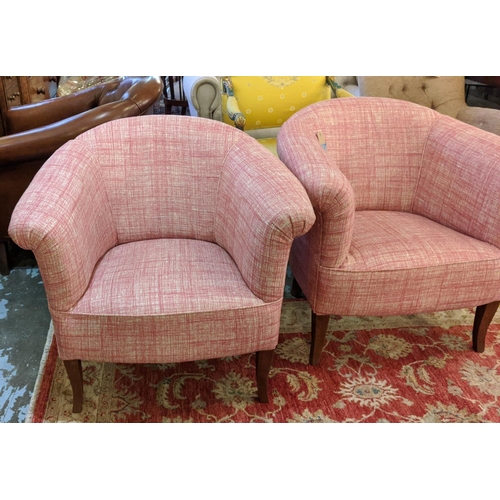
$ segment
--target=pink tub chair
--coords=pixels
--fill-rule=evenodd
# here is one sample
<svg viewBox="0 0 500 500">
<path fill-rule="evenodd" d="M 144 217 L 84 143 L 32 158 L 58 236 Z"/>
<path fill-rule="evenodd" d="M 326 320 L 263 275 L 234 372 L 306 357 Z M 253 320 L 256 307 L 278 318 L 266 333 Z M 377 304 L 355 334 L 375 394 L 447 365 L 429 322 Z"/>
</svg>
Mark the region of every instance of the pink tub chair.
<svg viewBox="0 0 500 500">
<path fill-rule="evenodd" d="M 128 363 L 166 363 L 216 358 L 256 352 L 257 392 L 260 403 L 268 402 L 267 382 L 274 349 L 277 344 L 286 267 L 292 240 L 309 229 L 314 221 L 314 213 L 306 193 L 300 183 L 280 161 L 248 135 L 225 124 L 211 120 L 178 116 L 147 116 L 117 120 L 94 128 L 61 147 L 43 166 L 17 204 L 8 231 L 15 243 L 34 252 L 45 285 L 60 359 L 64 360 L 73 391 L 73 412 L 83 409 L 82 360 Z"/>
<path fill-rule="evenodd" d="M 473 332 L 473 347 L 478 353 L 484 351 L 486 331 L 498 307 L 500 298 L 500 137 L 416 104 L 385 98 L 366 98 L 324 101 L 299 111 L 284 124 L 279 134 L 277 144 L 279 156 L 306 188 L 316 213 L 316 221 L 311 230 L 292 244 L 291 259 L 295 295 L 303 291 L 312 308 L 312 341 L 310 364 L 319 364 L 330 315 L 401 315 L 477 307 Z"/>
</svg>

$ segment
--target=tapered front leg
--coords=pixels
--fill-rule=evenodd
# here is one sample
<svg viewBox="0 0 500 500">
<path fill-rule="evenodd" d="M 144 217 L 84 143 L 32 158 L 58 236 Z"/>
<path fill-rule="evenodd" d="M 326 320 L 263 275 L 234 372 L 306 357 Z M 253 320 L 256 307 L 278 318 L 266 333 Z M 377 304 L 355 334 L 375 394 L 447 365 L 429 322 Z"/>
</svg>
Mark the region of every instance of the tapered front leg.
<svg viewBox="0 0 500 500">
<path fill-rule="evenodd" d="M 10 273 L 8 262 L 7 249 L 7 243 L 5 242 L 0 242 L 0 275 L 9 275 Z"/>
<path fill-rule="evenodd" d="M 329 321 L 330 315 L 318 315 L 313 312 L 312 315 L 311 328 L 312 326 L 311 337 L 311 345 L 310 356 L 309 361 L 310 365 L 317 366 L 319 363 L 320 357 L 325 344 L 326 333 Z"/>
<path fill-rule="evenodd" d="M 274 355 L 274 350 L 269 350 L 265 351 L 258 351 L 256 354 L 256 371 L 257 381 L 258 399 L 260 403 L 268 403 L 268 378 L 270 369 Z"/>
<path fill-rule="evenodd" d="M 476 307 L 476 310 L 473 327 L 473 349 L 480 353 L 485 351 L 485 339 L 488 328 L 499 306 L 500 301 L 496 301 L 488 304 Z"/>
<path fill-rule="evenodd" d="M 72 388 L 73 396 L 73 413 L 79 413 L 82 411 L 83 403 L 83 378 L 81 360 L 65 360 L 64 363 Z"/>
</svg>

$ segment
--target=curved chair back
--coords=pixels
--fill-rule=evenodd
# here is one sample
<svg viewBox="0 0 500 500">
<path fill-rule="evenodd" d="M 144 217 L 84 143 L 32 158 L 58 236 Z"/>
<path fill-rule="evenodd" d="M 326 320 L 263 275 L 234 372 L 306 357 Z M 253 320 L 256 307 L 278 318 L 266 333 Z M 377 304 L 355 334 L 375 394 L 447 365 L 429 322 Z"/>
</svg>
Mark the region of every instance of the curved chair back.
<svg viewBox="0 0 500 500">
<path fill-rule="evenodd" d="M 162 93 L 162 83 L 159 77 L 148 77 L 130 77 L 97 85 L 75 93 L 33 104 L 11 108 L 4 117 L 8 135 L 0 137 L 0 197 L 2 201 L 0 208 L 0 274 L 8 274 L 9 266 L 7 261 L 6 244 L 8 238 L 8 226 L 14 207 L 42 165 L 54 152 L 68 141 L 88 130 L 99 125 L 116 119 L 148 114 Z"/>
<path fill-rule="evenodd" d="M 391 98 L 362 97 L 358 99 L 332 100 L 313 104 L 292 116 L 282 127 L 278 137 L 278 156 L 298 178 L 306 189 L 316 213 L 316 222 L 308 233 L 296 239 L 292 247 L 290 263 L 295 280 L 294 290 L 302 289 L 310 304 L 313 313 L 310 363 L 317 364 L 325 341 L 329 315 L 380 316 L 415 314 L 478 306 L 472 337 L 474 350 L 484 351 L 486 331 L 500 299 L 500 137 L 420 105 Z"/>
</svg>

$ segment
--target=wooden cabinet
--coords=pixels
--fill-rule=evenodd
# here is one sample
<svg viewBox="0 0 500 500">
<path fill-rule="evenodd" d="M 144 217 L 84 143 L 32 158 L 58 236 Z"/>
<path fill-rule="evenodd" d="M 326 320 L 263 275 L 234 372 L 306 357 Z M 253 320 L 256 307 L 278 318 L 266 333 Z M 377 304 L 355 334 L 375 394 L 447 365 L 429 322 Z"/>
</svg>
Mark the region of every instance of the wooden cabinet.
<svg viewBox="0 0 500 500">
<path fill-rule="evenodd" d="M 3 95 L 4 107 L 9 108 L 15 106 L 21 105 L 20 84 L 19 86 L 18 77 L 8 76 L 1 77 L 3 85 Z"/>
<path fill-rule="evenodd" d="M 28 78 L 27 82 L 28 86 L 28 91 L 30 102 L 33 103 L 52 98 L 56 96 L 58 77 L 54 76 L 33 76 Z"/>
<path fill-rule="evenodd" d="M 55 91 L 57 87 L 57 77 L 53 76 L 2 76 L 1 79 L 3 83 L 4 99 L 7 108 L 20 105 L 38 102 L 55 96 Z"/>
<path fill-rule="evenodd" d="M 55 96 L 57 88 L 58 77 L 54 76 L 0 76 L 0 112 L 3 117 L 8 109 L 13 107 L 42 101 Z M 4 129 L 7 127 L 4 121 L 0 119 L 0 136 L 4 134 Z"/>
</svg>

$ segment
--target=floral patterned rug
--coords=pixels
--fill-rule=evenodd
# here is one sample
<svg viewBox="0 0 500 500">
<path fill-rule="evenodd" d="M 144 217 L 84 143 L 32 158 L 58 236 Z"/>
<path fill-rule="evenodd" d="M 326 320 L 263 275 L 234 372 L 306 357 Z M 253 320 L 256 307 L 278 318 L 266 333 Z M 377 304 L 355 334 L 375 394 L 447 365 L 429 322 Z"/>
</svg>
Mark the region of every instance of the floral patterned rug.
<svg viewBox="0 0 500 500">
<path fill-rule="evenodd" d="M 490 328 L 485 353 L 475 353 L 471 346 L 472 310 L 449 311 L 440 313 L 383 318 L 367 317 L 331 317 L 325 346 L 319 367 L 308 365 L 310 321 L 310 308 L 305 300 L 285 300 L 283 308 L 280 339 L 271 370 L 269 384 L 270 404 L 261 404 L 256 401 L 255 354 L 213 360 L 161 365 L 139 365 L 84 362 L 84 411 L 80 414 L 71 414 L 71 390 L 62 362 L 58 359 L 50 330 L 46 350 L 27 422 L 276 422 L 286 423 L 357 422 L 500 422 L 500 315 L 496 316 Z"/>
</svg>

